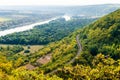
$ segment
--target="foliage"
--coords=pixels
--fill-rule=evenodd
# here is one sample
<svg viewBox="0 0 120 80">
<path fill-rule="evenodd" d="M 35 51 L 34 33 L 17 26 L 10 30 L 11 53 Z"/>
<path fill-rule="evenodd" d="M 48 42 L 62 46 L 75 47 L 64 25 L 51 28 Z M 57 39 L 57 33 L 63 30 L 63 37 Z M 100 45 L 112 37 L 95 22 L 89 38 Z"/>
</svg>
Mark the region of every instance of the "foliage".
<svg viewBox="0 0 120 80">
<path fill-rule="evenodd" d="M 85 50 L 84 51 L 88 50 L 92 55 L 95 55 L 99 53 L 102 53 L 106 55 L 110 55 L 111 57 L 115 59 L 119 59 L 120 57 L 119 52 L 120 54 L 119 48 L 120 50 L 120 34 L 119 36 L 120 32 L 120 18 L 119 13 L 120 15 L 120 10 L 116 10 L 118 11 L 113 12 L 108 15 L 107 15 L 102 18 L 91 24 L 87 27 L 84 28 L 80 33 L 80 38 L 82 42 L 83 46 Z"/>
<path fill-rule="evenodd" d="M 80 29 L 70 34 L 66 37 L 59 41 L 54 42 L 47 45 L 43 48 L 33 54 L 27 55 L 26 56 L 18 54 L 10 57 L 13 59 L 8 59 L 7 52 L 8 49 L 8 51 L 12 51 L 10 47 L 5 48 L 1 47 L 0 50 L 1 50 L 0 55 L 0 79 L 15 80 L 64 80 L 119 80 L 120 78 L 120 37 L 120 33 L 119 24 L 120 18 L 119 13 L 120 15 L 120 10 L 118 10 L 106 16 L 91 24 L 83 29 Z M 47 54 L 51 54 L 51 58 L 49 62 L 47 64 L 39 65 L 38 65 L 36 61 Z M 76 58 L 76 54 L 78 49 L 76 40 L 76 36 L 79 34 L 80 39 L 80 43 L 82 43 L 82 52 Z M 24 66 L 27 64 L 31 64 L 36 68 L 33 70 L 29 70 Z M 69 64 L 69 61 L 73 59 L 75 56 L 75 59 L 74 63 Z M 53 73 L 50 72 L 54 71 L 53 72 Z"/>
<path fill-rule="evenodd" d="M 30 53 L 30 50 L 25 50 L 24 53 Z"/>
<path fill-rule="evenodd" d="M 116 61 L 109 57 L 110 58 L 105 58 L 105 56 L 101 54 L 98 54 L 93 60 L 92 64 L 94 67 L 79 65 L 78 65 L 71 67 L 64 67 L 63 69 L 59 69 L 55 74 L 56 74 L 60 77 L 66 80 L 68 79 L 77 80 L 85 80 L 83 79 L 88 80 L 92 80 L 90 79 L 95 80 L 109 80 L 107 79 L 114 80 L 118 80 L 120 79 L 119 75 L 120 77 L 120 72 L 119 74 L 120 68 L 120 61 L 118 60 Z"/>
<path fill-rule="evenodd" d="M 88 24 L 94 20 L 96 19 L 75 19 L 74 21 L 74 19 L 70 21 L 65 21 L 65 20 L 61 18 L 62 19 L 55 20 L 50 22 L 50 23 L 42 25 L 39 25 L 34 28 L 31 30 L 22 32 L 16 33 L 1 37 L 0 39 L 0 43 L 7 44 L 28 44 L 26 45 L 33 44 L 47 44 L 51 42 L 54 42 L 60 40 L 65 37 L 69 35 L 72 32 L 77 29 L 86 25 L 87 24 Z"/>
</svg>

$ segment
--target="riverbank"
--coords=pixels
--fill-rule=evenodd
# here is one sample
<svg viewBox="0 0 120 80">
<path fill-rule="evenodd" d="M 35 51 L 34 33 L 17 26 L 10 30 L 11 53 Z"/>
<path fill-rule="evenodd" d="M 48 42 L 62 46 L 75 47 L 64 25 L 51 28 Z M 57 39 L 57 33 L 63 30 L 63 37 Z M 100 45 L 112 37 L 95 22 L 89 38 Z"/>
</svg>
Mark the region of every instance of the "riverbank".
<svg viewBox="0 0 120 80">
<path fill-rule="evenodd" d="M 40 25 L 48 23 L 51 21 L 56 19 L 60 17 L 54 17 L 56 18 L 52 18 L 50 19 L 45 21 L 39 22 L 33 24 L 22 26 L 15 28 L 2 31 L 0 31 L 0 36 L 4 36 L 8 34 L 11 34 L 16 32 L 20 32 L 32 29 L 37 25 Z"/>
<path fill-rule="evenodd" d="M 37 25 L 40 25 L 48 23 L 53 20 L 55 20 L 61 17 L 59 15 L 58 17 L 52 18 L 48 20 L 40 22 L 35 23 L 28 25 L 22 26 L 15 28 L 2 31 L 0 31 L 0 37 L 3 36 L 17 32 L 20 32 L 32 29 Z M 69 16 L 65 15 L 63 15 L 62 18 L 65 18 L 66 22 L 67 21 L 71 19 Z"/>
</svg>

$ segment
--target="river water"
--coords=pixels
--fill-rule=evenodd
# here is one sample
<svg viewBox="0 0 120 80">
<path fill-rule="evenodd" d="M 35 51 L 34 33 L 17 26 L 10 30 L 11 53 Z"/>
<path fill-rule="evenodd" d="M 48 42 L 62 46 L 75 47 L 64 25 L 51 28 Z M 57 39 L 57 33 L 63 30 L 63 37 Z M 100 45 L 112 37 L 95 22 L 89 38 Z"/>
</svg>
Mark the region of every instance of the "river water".
<svg viewBox="0 0 120 80">
<path fill-rule="evenodd" d="M 55 17 L 56 18 L 52 18 L 48 20 L 40 22 L 35 23 L 28 25 L 22 26 L 15 28 L 2 31 L 0 31 L 0 36 L 4 36 L 8 34 L 11 34 L 16 32 L 20 32 L 32 29 L 37 25 L 40 25 L 48 23 L 53 20 L 55 20 L 61 17 Z M 70 20 L 70 17 L 66 15 L 62 16 L 64 18 L 65 18 L 66 21 Z"/>
</svg>

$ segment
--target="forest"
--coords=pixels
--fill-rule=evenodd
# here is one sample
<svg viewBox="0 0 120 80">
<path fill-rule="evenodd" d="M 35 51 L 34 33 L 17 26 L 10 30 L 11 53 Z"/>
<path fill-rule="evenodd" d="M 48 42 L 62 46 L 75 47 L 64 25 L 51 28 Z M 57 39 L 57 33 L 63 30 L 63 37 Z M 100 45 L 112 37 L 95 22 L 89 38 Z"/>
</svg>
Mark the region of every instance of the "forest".
<svg viewBox="0 0 120 80">
<path fill-rule="evenodd" d="M 81 25 L 79 21 L 75 23 L 73 19 L 73 21 L 69 21 L 65 24 L 63 20 L 54 21 L 48 24 L 56 24 L 52 27 L 52 26 L 47 24 L 39 26 L 36 26 L 36 28 L 32 30 L 30 30 L 31 32 L 36 30 L 35 34 L 36 33 L 39 34 L 39 27 L 41 31 L 42 27 L 46 27 L 45 31 L 49 32 L 53 32 L 54 31 L 50 31 L 49 27 L 53 28 L 54 29 L 51 29 L 56 31 L 55 37 L 57 33 L 57 32 L 61 31 L 62 33 L 62 27 L 61 29 L 62 25 L 66 31 L 67 30 L 63 37 L 59 40 L 58 38 L 52 42 L 50 40 L 50 43 L 46 45 L 38 51 L 32 54 L 27 55 L 19 54 L 17 53 L 23 50 L 22 46 L 9 47 L 3 48 L 0 49 L 0 79 L 3 80 L 119 80 L 120 78 L 120 26 L 120 9 L 117 10 L 93 22 L 88 25 L 82 24 L 82 26 Z M 27 32 L 24 32 L 25 35 L 21 33 L 17 33 L 3 37 L 1 37 L 1 41 L 5 39 L 5 38 L 10 38 L 9 36 L 15 35 L 18 34 L 22 39 L 22 34 L 24 39 L 24 37 L 26 35 L 31 34 L 29 31 L 25 31 Z M 81 46 L 82 44 L 82 50 L 78 56 L 77 54 L 79 49 L 80 49 L 78 45 L 78 41 Z M 7 51 L 13 51 L 10 53 L 13 53 L 10 58 Z M 49 61 L 47 62 L 41 63 L 42 59 L 43 61 L 45 59 Z M 69 25 L 70 26 L 70 30 L 65 27 Z M 72 63 L 68 63 L 74 58 L 75 58 Z M 79 40 L 78 40 L 77 35 L 79 35 Z M 55 29 L 57 25 L 58 29 Z M 50 35 L 46 37 L 51 37 L 51 35 Z M 73 22 L 76 24 L 71 24 Z M 14 49 L 18 47 L 20 48 L 16 49 Z M 73 27 L 73 26 L 77 26 L 78 27 Z M 86 26 L 82 28 L 81 27 L 83 26 Z M 53 39 L 55 39 L 54 36 Z M 89 24 L 89 19 L 88 22 Z M 49 34 L 51 33 L 46 33 Z M 33 35 L 35 38 L 34 34 Z M 19 36 L 14 36 L 17 37 Z"/>
<path fill-rule="evenodd" d="M 54 20 L 47 24 L 40 25 L 36 26 L 35 27 L 34 29 L 22 32 L 10 34 L 6 36 L 0 37 L 0 43 L 5 44 L 23 44 L 30 45 L 37 44 L 42 45 L 47 44 L 51 42 L 54 42 L 60 40 L 65 37 L 69 35 L 72 32 L 79 28 L 81 28 L 86 25 L 94 21 L 95 19 L 96 21 L 96 18 L 90 19 L 74 19 L 70 21 L 65 21 L 65 19 L 63 18 L 59 18 L 61 19 Z"/>
</svg>

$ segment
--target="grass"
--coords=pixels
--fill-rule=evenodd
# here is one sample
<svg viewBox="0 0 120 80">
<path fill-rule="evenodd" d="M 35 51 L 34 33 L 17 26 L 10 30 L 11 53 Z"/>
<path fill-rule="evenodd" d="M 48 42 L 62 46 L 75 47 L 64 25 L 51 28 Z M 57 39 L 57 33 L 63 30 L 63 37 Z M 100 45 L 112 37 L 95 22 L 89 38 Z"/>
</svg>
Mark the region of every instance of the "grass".
<svg viewBox="0 0 120 80">
<path fill-rule="evenodd" d="M 38 51 L 40 49 L 44 47 L 44 45 L 29 45 L 30 47 L 29 51 L 30 49 L 30 53 L 34 53 Z M 5 47 L 10 46 L 11 47 L 15 45 L 7 44 L 0 44 L 0 46 Z M 27 44 L 25 47 L 25 45 L 21 45 L 24 49 L 25 50 L 29 49 L 28 48 Z M 21 51 L 20 54 L 23 54 L 24 52 L 25 51 Z"/>
<path fill-rule="evenodd" d="M 42 45 L 30 45 L 30 49 L 29 49 L 31 54 L 32 53 L 39 52 L 37 51 L 45 46 Z M 27 50 L 28 48 L 28 46 L 23 46 L 24 50 Z M 20 52 L 23 53 L 24 53 L 24 51 Z"/>
<path fill-rule="evenodd" d="M 12 19 L 9 18 L 4 18 L 0 17 L 0 22 L 8 21 Z"/>
</svg>

